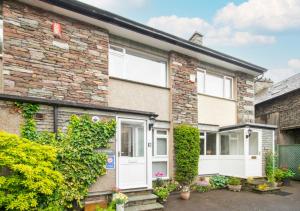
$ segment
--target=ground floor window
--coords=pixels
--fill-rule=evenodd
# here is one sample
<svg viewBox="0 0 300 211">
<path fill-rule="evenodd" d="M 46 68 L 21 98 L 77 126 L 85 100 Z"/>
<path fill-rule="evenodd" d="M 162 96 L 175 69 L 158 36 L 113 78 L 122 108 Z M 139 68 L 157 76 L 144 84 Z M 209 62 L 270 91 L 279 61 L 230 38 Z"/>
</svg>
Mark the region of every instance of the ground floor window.
<svg viewBox="0 0 300 211">
<path fill-rule="evenodd" d="M 155 178 L 160 177 L 164 178 L 168 178 L 169 177 L 168 166 L 168 130 L 164 129 L 155 129 L 154 132 L 153 141 L 152 146 L 153 144 L 152 151 L 152 177 Z"/>
<path fill-rule="evenodd" d="M 201 132 L 200 135 L 200 155 L 216 155 L 217 153 L 217 134 L 215 133 L 205 132 Z"/>
<path fill-rule="evenodd" d="M 221 136 L 221 155 L 243 155 L 244 153 L 244 131 L 243 129 L 241 130 L 233 131 L 221 133 L 220 138 Z"/>
</svg>

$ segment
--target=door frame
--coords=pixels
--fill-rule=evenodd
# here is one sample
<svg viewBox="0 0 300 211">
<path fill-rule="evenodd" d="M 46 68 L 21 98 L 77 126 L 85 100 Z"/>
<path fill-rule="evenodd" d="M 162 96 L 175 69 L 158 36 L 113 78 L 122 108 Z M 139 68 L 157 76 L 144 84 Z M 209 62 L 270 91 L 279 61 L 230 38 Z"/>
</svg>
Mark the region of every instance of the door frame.
<svg viewBox="0 0 300 211">
<path fill-rule="evenodd" d="M 119 158 L 120 160 L 120 158 L 119 154 L 121 149 L 121 123 L 122 121 L 135 122 L 139 122 L 144 124 L 145 130 L 145 136 L 144 134 L 145 140 L 145 152 L 146 172 L 146 184 L 145 184 L 147 189 L 151 189 L 152 187 L 152 130 L 154 129 L 149 130 L 149 119 L 147 118 L 138 117 L 124 116 L 116 116 L 116 123 L 117 121 L 116 128 L 116 142 L 115 146 L 116 160 L 116 187 L 118 187 L 119 189 L 120 184 L 119 182 L 120 172 L 119 168 L 120 164 Z M 128 187 L 130 188 L 125 188 L 128 189 L 139 189 L 139 187 L 132 187 L 132 188 Z M 146 188 L 144 187 L 140 187 L 141 188 Z"/>
</svg>

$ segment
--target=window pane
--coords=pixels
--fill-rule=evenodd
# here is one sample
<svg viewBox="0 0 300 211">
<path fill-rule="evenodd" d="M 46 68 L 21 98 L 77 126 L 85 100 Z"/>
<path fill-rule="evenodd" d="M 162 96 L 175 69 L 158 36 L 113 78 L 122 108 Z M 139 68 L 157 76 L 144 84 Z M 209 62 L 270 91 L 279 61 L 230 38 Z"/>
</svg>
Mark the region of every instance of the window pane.
<svg viewBox="0 0 300 211">
<path fill-rule="evenodd" d="M 206 94 L 212 95 L 214 96 L 223 97 L 223 81 L 224 81 L 223 77 L 221 77 L 216 75 L 206 74 L 206 78 L 205 89 Z"/>
<path fill-rule="evenodd" d="M 200 155 L 204 155 L 204 142 L 205 140 L 204 139 L 200 137 Z"/>
<path fill-rule="evenodd" d="M 137 130 L 138 135 L 137 133 L 136 148 L 138 150 L 134 151 L 137 153 L 135 153 L 135 157 L 143 157 L 144 155 L 144 129 L 143 127 L 139 127 Z"/>
<path fill-rule="evenodd" d="M 198 71 L 197 74 L 197 83 L 198 93 L 204 93 L 205 77 L 205 75 L 203 71 Z"/>
<path fill-rule="evenodd" d="M 167 139 L 165 138 L 157 138 L 157 155 L 167 155 Z"/>
<path fill-rule="evenodd" d="M 162 173 L 162 177 L 167 177 L 167 162 L 153 162 L 152 165 L 152 177 L 155 178 L 156 178 L 156 174 L 158 173 Z"/>
<path fill-rule="evenodd" d="M 109 75 L 112 76 L 123 78 L 124 66 L 124 55 L 118 53 L 110 52 L 109 57 Z"/>
<path fill-rule="evenodd" d="M 144 139 L 144 127 L 140 125 L 143 125 L 141 124 L 136 124 L 122 123 L 121 126 L 121 156 L 136 157 L 143 157 L 144 155 L 145 140 Z"/>
<path fill-rule="evenodd" d="M 121 156 L 127 156 L 132 157 L 133 155 L 133 147 L 132 149 L 133 143 L 132 145 L 133 128 L 126 126 L 128 125 L 122 124 L 121 133 Z"/>
<path fill-rule="evenodd" d="M 243 155 L 244 153 L 244 139 L 243 130 L 238 130 L 240 131 L 232 132 L 228 132 L 221 135 L 221 155 Z"/>
<path fill-rule="evenodd" d="M 258 155 L 259 150 L 258 147 L 259 149 L 258 142 L 258 133 L 256 132 L 252 132 L 250 137 L 249 140 L 249 155 Z"/>
<path fill-rule="evenodd" d="M 216 134 L 207 134 L 206 143 L 206 155 L 216 155 Z"/>
<path fill-rule="evenodd" d="M 225 96 L 223 97 L 231 99 L 232 97 L 232 79 L 228 78 L 225 78 L 225 89 L 224 94 Z"/>
<path fill-rule="evenodd" d="M 166 63 L 164 62 L 159 62 L 134 55 L 130 54 L 126 54 L 126 72 L 124 77 L 127 79 L 140 82 L 147 83 L 160 86 L 166 86 Z"/>
<path fill-rule="evenodd" d="M 165 130 L 157 130 L 157 134 L 160 135 L 167 135 L 167 131 Z"/>
</svg>

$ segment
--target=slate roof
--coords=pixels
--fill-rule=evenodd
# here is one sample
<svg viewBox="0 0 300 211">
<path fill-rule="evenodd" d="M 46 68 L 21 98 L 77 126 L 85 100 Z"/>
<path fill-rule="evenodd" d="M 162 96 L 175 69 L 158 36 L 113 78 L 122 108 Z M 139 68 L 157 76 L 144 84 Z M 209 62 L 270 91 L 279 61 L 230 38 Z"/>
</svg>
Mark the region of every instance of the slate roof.
<svg viewBox="0 0 300 211">
<path fill-rule="evenodd" d="M 284 80 L 277 83 L 276 83 L 270 87 L 256 94 L 255 99 L 255 104 L 259 104 L 266 101 L 276 98 L 283 95 L 291 92 L 300 88 L 300 73 L 297 74 L 292 76 Z"/>
</svg>

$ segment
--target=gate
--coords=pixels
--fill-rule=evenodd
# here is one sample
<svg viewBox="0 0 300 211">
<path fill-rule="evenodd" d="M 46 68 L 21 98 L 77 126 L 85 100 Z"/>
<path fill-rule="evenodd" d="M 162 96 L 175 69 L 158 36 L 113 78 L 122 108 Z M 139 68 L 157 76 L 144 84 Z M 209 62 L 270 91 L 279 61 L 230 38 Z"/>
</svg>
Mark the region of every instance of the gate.
<svg viewBox="0 0 300 211">
<path fill-rule="evenodd" d="M 292 145 L 278 145 L 278 166 L 287 167 L 291 169 L 292 171 L 296 173 L 296 175 L 293 179 L 300 180 L 300 174 L 299 170 L 300 162 L 300 144 L 294 144 Z"/>
</svg>

